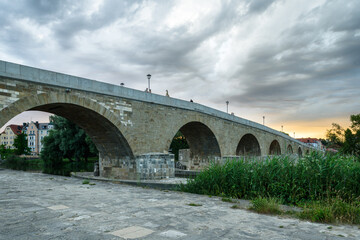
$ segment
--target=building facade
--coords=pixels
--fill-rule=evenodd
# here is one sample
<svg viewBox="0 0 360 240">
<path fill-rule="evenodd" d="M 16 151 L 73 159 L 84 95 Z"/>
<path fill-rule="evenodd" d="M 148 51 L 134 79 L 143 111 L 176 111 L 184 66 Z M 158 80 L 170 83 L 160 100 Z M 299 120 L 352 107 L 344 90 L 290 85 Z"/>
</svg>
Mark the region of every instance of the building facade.
<svg viewBox="0 0 360 240">
<path fill-rule="evenodd" d="M 53 129 L 53 124 L 47 123 L 39 123 L 38 132 L 38 148 L 39 154 L 42 150 L 43 146 L 43 140 L 45 136 L 48 136 L 49 132 L 49 130 Z"/>
<path fill-rule="evenodd" d="M 13 146 L 15 138 L 20 134 L 22 133 L 22 126 L 13 124 L 8 126 L 7 126 L 4 131 L 0 135 L 0 145 L 4 145 L 6 148 L 10 149 L 14 149 L 14 146 Z"/>
<path fill-rule="evenodd" d="M 33 122 L 33 121 L 29 123 L 24 123 L 23 126 L 24 132 L 27 136 L 28 144 L 28 148 L 29 146 L 32 155 L 39 155 L 42 150 L 43 146 L 42 139 L 49 134 L 49 130 L 53 129 L 53 125 L 49 123 L 43 123 Z"/>
</svg>

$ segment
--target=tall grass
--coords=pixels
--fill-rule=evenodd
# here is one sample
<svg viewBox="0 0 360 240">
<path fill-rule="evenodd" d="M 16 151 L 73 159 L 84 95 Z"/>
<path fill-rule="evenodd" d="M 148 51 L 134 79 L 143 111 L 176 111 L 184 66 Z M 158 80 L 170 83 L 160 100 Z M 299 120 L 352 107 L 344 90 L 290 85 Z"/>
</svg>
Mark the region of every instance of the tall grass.
<svg viewBox="0 0 360 240">
<path fill-rule="evenodd" d="M 181 190 L 189 192 L 210 195 L 225 195 L 231 197 L 250 199 L 258 197 L 270 197 L 280 199 L 285 203 L 289 203 L 296 204 L 309 201 L 330 199 L 338 197 L 346 201 L 352 201 L 360 198 L 360 163 L 355 158 L 337 155 L 328 155 L 324 156 L 320 154 L 314 153 L 312 155 L 308 155 L 303 158 L 295 160 L 285 156 L 280 156 L 269 158 L 263 161 L 259 161 L 231 160 L 222 165 L 216 164 L 211 165 L 208 169 L 199 174 L 195 179 L 189 180 L 187 184 L 181 186 Z"/>
</svg>

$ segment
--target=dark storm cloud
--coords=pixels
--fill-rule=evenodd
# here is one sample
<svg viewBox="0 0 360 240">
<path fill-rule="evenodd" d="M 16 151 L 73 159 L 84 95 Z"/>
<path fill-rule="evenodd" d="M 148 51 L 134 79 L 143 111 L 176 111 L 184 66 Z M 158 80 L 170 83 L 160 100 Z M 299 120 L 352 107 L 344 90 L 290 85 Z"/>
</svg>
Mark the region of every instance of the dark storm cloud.
<svg viewBox="0 0 360 240">
<path fill-rule="evenodd" d="M 245 91 L 240 94 L 234 94 L 229 98 L 236 104 L 247 104 L 252 107 L 275 109 L 295 109 L 300 105 L 320 104 L 324 111 L 328 110 L 344 101 L 342 96 L 331 94 L 331 92 L 345 92 L 350 89 L 360 89 L 360 38 L 359 34 L 360 26 L 360 18 L 357 10 L 360 6 L 360 2 L 356 2 L 330 1 L 323 6 L 317 8 L 307 14 L 300 17 L 295 24 L 283 32 L 277 42 L 270 42 L 252 51 L 243 68 L 236 72 L 236 76 L 242 76 L 242 80 L 238 85 L 245 85 Z M 344 107 L 338 110 L 338 114 L 346 114 L 355 110 L 353 104 L 349 103 Z M 360 101 L 360 96 L 353 93 L 354 101 Z M 308 114 L 300 114 L 296 116 L 307 118 Z M 334 115 L 333 111 L 328 111 L 328 115 Z M 350 97 L 347 92 L 346 98 Z M 313 111 L 313 115 L 318 114 Z"/>
</svg>

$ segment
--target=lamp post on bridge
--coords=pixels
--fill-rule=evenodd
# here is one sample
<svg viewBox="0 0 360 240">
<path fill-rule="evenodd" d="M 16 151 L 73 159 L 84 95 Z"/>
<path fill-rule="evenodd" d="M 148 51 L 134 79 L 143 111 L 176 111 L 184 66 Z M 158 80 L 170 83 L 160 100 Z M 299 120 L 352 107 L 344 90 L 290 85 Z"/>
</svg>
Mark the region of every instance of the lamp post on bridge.
<svg viewBox="0 0 360 240">
<path fill-rule="evenodd" d="M 263 116 L 263 125 L 265 125 L 265 116 Z"/>
<path fill-rule="evenodd" d="M 227 112 L 228 114 L 228 109 L 229 101 L 226 101 L 227 107 Z"/>
<path fill-rule="evenodd" d="M 148 91 L 151 92 L 150 86 L 150 82 L 151 74 L 149 74 L 147 75 L 148 81 Z"/>
</svg>

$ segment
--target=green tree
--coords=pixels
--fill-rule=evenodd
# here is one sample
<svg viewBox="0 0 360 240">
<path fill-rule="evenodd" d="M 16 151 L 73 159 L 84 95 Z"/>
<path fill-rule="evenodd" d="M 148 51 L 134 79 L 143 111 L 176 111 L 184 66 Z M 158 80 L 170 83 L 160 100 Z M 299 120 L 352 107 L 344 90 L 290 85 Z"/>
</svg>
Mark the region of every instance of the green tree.
<svg viewBox="0 0 360 240">
<path fill-rule="evenodd" d="M 67 175 L 70 169 L 64 170 L 65 166 L 63 159 L 68 159 L 70 163 L 75 162 L 76 169 L 72 169 L 76 171 L 81 170 L 82 166 L 86 166 L 89 157 L 93 157 L 98 155 L 98 152 L 94 144 L 86 134 L 84 130 L 68 120 L 62 117 L 56 116 L 50 116 L 50 122 L 54 125 L 54 129 L 50 131 L 49 135 L 43 139 L 43 149 L 41 153 L 41 157 L 44 162 L 44 172 L 55 174 Z M 81 163 L 84 159 L 85 164 Z"/>
<path fill-rule="evenodd" d="M 79 127 L 75 124 L 64 118 L 59 116 L 51 116 L 50 119 L 51 122 L 54 126 L 55 135 L 60 140 L 59 144 L 59 148 L 62 153 L 64 158 L 68 158 L 70 161 L 74 161 L 74 159 L 79 162 L 81 159 L 88 160 L 88 157 L 97 156 L 98 152 L 95 145 L 87 135 L 84 130 Z"/>
<path fill-rule="evenodd" d="M 13 144 L 15 148 L 15 151 L 14 151 L 16 155 L 29 154 L 30 152 L 30 148 L 28 147 L 27 136 L 25 133 L 22 133 L 18 135 L 17 136 L 14 140 L 14 144 Z"/>
<path fill-rule="evenodd" d="M 350 118 L 351 123 L 351 127 L 344 130 L 339 124 L 333 123 L 332 125 L 332 129 L 328 130 L 327 131 L 327 137 L 329 141 L 329 146 L 332 147 L 337 146 L 339 147 L 341 152 L 347 154 L 351 154 L 356 156 L 360 156 L 360 114 L 355 114 L 357 115 L 351 115 Z"/>
<path fill-rule="evenodd" d="M 360 130 L 360 114 L 356 114 L 358 115 L 352 115 L 351 114 L 350 119 L 352 123 L 351 127 L 354 132 L 355 130 L 355 132 Z"/>
<path fill-rule="evenodd" d="M 56 174 L 62 175 L 63 167 L 64 166 L 63 161 L 63 154 L 61 150 L 60 149 L 60 143 L 61 139 L 59 139 L 58 133 L 55 131 L 51 130 L 48 136 L 44 137 L 43 142 L 43 148 L 41 152 L 40 156 L 44 163 L 43 168 L 43 172 L 45 173 Z"/>
<path fill-rule="evenodd" d="M 344 143 L 342 150 L 343 152 L 347 154 L 351 154 L 356 156 L 360 156 L 360 114 L 356 114 L 358 115 L 351 115 L 350 118 L 352 124 L 351 125 L 351 129 L 348 128 L 345 132 L 344 137 L 345 138 Z"/>
<path fill-rule="evenodd" d="M 336 145 L 340 147 L 343 145 L 344 139 L 344 130 L 340 125 L 336 123 L 332 123 L 332 127 L 329 131 L 328 129 L 327 132 L 326 136 L 329 142 L 330 147 L 331 146 Z"/>
</svg>

